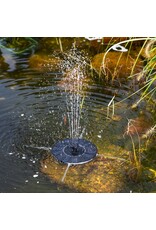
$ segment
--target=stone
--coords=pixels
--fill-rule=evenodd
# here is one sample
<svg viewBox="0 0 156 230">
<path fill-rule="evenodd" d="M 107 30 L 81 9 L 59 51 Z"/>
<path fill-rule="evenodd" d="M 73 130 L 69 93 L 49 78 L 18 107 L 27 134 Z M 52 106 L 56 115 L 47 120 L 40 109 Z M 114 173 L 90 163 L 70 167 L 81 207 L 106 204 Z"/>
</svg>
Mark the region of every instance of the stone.
<svg viewBox="0 0 156 230">
<path fill-rule="evenodd" d="M 5 71 L 9 69 L 9 67 L 8 63 L 6 63 L 3 56 L 2 57 L 0 53 L 0 70 L 1 68 L 4 72 Z"/>
<path fill-rule="evenodd" d="M 122 53 L 122 52 L 111 51 L 107 53 L 105 59 L 105 63 L 103 63 L 104 53 L 101 53 L 94 56 L 91 63 L 93 68 L 97 72 L 100 74 L 101 73 L 103 73 L 106 77 L 114 79 L 115 78 L 126 78 L 134 74 L 139 74 L 143 69 L 143 62 L 140 58 L 136 59 L 135 56 L 130 56 L 127 51 L 126 53 Z"/>
<path fill-rule="evenodd" d="M 126 151 L 121 149 L 123 148 L 116 146 L 112 146 L 107 148 L 107 155 L 110 155 L 110 157 L 105 157 L 105 151 L 104 151 L 93 159 L 92 161 L 86 164 L 77 165 L 73 166 L 70 166 L 66 175 L 64 182 L 61 181 L 65 172 L 67 165 L 59 163 L 54 159 L 52 155 L 48 154 L 46 158 L 41 160 L 41 172 L 45 174 L 53 181 L 61 185 L 69 186 L 69 189 L 73 189 L 78 192 L 119 192 L 123 190 L 125 186 L 128 167 L 129 167 L 125 159 L 115 157 L 111 157 L 112 151 L 120 154 Z M 108 153 L 108 149 L 110 149 L 110 153 Z"/>
<path fill-rule="evenodd" d="M 60 37 L 44 37 L 46 38 L 41 38 L 39 42 L 39 49 L 46 53 L 47 53 L 51 54 L 53 51 L 57 51 L 62 52 L 63 50 L 63 52 L 71 48 L 72 48 L 73 42 L 74 42 L 74 38 L 70 37 L 62 38 L 64 37 L 58 38 Z"/>
<path fill-rule="evenodd" d="M 32 55 L 29 60 L 29 66 L 35 70 L 42 71 L 50 70 L 55 71 L 59 71 L 59 68 L 61 61 L 58 57 L 51 57 L 48 55 L 44 55 L 34 54 L 36 55 Z"/>
<path fill-rule="evenodd" d="M 134 135 L 139 135 L 140 137 L 146 133 L 149 128 L 150 130 L 150 128 L 152 124 L 152 120 L 149 117 L 142 115 L 136 118 L 131 120 L 128 126 L 126 127 L 125 132 L 126 134 L 127 132 L 127 136 L 129 134 L 133 136 Z"/>
</svg>

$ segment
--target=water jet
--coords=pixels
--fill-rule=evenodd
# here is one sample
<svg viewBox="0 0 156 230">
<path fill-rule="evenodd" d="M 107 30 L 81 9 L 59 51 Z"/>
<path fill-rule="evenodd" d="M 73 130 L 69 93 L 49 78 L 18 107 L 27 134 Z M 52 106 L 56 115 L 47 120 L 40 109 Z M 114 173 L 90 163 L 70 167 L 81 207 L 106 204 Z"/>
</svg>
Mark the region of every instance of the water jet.
<svg viewBox="0 0 156 230">
<path fill-rule="evenodd" d="M 65 66 L 68 73 L 63 82 L 63 84 L 66 94 L 67 116 L 69 123 L 70 138 L 58 141 L 53 146 L 51 150 L 52 155 L 61 163 L 68 164 L 64 174 L 62 178 L 62 183 L 66 176 L 68 170 L 71 165 L 83 164 L 88 162 L 92 160 L 97 154 L 97 150 L 96 146 L 89 141 L 81 138 L 84 128 L 81 130 L 80 120 L 81 116 L 82 106 L 81 106 L 84 99 L 81 95 L 83 90 L 83 81 L 85 77 L 86 62 L 81 55 L 77 55 L 75 49 L 68 54 L 71 58 L 70 63 L 68 59 L 65 61 L 63 66 Z M 76 65 L 75 63 L 76 59 Z M 74 62 L 73 61 L 74 58 Z"/>
</svg>

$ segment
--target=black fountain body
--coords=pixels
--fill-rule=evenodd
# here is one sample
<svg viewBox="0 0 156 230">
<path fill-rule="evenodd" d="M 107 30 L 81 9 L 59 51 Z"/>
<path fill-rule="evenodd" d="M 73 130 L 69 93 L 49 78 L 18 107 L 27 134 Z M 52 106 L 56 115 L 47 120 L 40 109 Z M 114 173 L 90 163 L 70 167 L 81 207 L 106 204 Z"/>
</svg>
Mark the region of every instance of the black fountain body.
<svg viewBox="0 0 156 230">
<path fill-rule="evenodd" d="M 59 141 L 55 144 L 53 146 L 51 150 L 51 152 L 58 161 L 67 164 L 73 164 L 73 165 L 86 163 L 92 160 L 97 154 L 97 147 L 89 141 L 84 139 L 65 139 Z"/>
</svg>

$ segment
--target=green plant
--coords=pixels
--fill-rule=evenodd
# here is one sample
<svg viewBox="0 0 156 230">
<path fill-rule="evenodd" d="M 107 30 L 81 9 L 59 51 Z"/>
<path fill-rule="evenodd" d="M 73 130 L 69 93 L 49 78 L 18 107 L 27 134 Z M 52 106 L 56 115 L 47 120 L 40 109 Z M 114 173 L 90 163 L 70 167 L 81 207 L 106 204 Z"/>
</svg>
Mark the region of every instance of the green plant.
<svg viewBox="0 0 156 230">
<path fill-rule="evenodd" d="M 139 99 L 132 107 L 134 107 L 138 106 L 139 103 L 146 98 L 146 99 L 150 100 L 153 96 L 156 90 L 156 85 L 154 84 L 156 80 L 156 47 L 154 47 L 154 45 L 156 42 L 156 38 L 134 38 L 132 39 L 126 40 L 112 46 L 108 49 L 104 55 L 103 60 L 103 65 L 102 67 L 105 73 L 105 63 L 106 57 L 109 51 L 114 47 L 121 46 L 119 45 L 126 43 L 127 46 L 127 44 L 134 41 L 145 40 L 145 41 L 138 54 L 134 62 L 131 72 L 130 76 L 128 76 L 128 78 L 132 78 L 136 77 L 136 74 L 133 74 L 134 69 L 139 58 L 142 52 L 144 51 L 145 55 L 146 63 L 141 73 L 137 74 L 137 77 L 138 81 L 141 80 L 142 77 L 145 76 L 144 86 L 143 86 L 139 89 L 130 95 L 118 102 L 112 105 L 109 106 L 109 109 L 111 106 L 113 107 L 140 92 L 141 94 L 140 98 Z M 118 60 L 117 59 L 117 64 L 115 68 L 117 68 L 119 61 L 121 57 L 122 53 L 121 54 Z M 132 47 L 132 42 L 130 45 L 130 47 Z"/>
<path fill-rule="evenodd" d="M 18 38 L 19 37 L 15 37 L 11 38 L 1 38 L 0 41 L 0 48 L 2 48 L 6 49 L 10 52 L 14 54 L 20 54 L 24 53 L 29 50 L 32 49 L 38 45 L 38 42 L 34 39 L 30 37 Z"/>
<path fill-rule="evenodd" d="M 128 119 L 128 123 L 126 133 L 125 131 L 124 136 L 127 135 L 130 137 L 132 145 L 132 155 L 130 157 L 130 161 L 132 165 L 132 169 L 129 171 L 135 171 L 135 173 L 133 177 L 134 180 L 137 181 L 138 181 L 141 175 L 142 170 L 141 157 L 141 149 L 140 138 L 138 133 L 137 128 L 136 128 L 134 123 L 135 121 L 131 119 Z M 132 127 L 133 127 L 138 138 L 138 145 L 139 143 L 138 149 L 135 145 L 135 143 L 132 135 L 130 129 Z"/>
</svg>

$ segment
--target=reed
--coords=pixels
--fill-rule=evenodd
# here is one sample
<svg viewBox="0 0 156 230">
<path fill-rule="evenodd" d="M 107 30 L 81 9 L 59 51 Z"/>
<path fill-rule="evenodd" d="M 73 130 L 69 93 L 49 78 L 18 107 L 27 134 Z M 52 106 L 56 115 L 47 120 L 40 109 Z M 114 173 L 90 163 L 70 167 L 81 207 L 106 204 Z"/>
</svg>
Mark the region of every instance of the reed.
<svg viewBox="0 0 156 230">
<path fill-rule="evenodd" d="M 57 39 L 59 40 L 60 51 L 63 52 L 63 48 L 61 38 Z"/>
<path fill-rule="evenodd" d="M 156 79 L 156 48 L 154 45 L 156 42 L 156 38 L 140 38 L 136 39 L 132 39 L 118 43 L 118 45 L 119 45 L 130 42 L 141 40 L 145 40 L 145 41 L 139 52 L 133 65 L 131 72 L 131 75 L 127 77 L 130 78 L 138 78 L 140 81 L 143 75 L 145 78 L 144 82 L 144 86 L 143 86 L 133 93 L 126 97 L 120 101 L 116 103 L 109 106 L 109 108 L 113 107 L 113 108 L 118 104 L 125 101 L 136 94 L 140 92 L 140 97 L 138 101 L 132 106 L 134 108 L 139 105 L 139 103 L 143 100 L 148 99 L 148 101 L 151 100 L 154 95 L 156 91 L 156 83 L 155 85 Z M 144 67 L 142 72 L 139 74 L 133 74 L 134 69 L 139 58 L 144 49 L 144 51 L 146 60 L 146 63 Z M 112 45 L 106 52 L 103 58 L 103 67 L 105 70 L 105 61 L 107 53 L 114 47 Z M 120 58 L 117 60 L 117 64 L 115 68 L 117 68 Z M 152 44 L 154 46 L 151 48 Z M 132 48 L 132 44 L 131 42 L 131 46 Z M 122 55 L 121 53 L 120 57 L 121 59 L 121 55 Z"/>
<path fill-rule="evenodd" d="M 131 154 L 133 154 L 130 157 L 130 161 L 132 165 L 132 168 L 129 173 L 132 173 L 130 172 L 134 171 L 136 172 L 133 177 L 134 180 L 137 181 L 138 181 L 140 177 L 142 172 L 141 155 L 141 148 L 140 137 L 138 133 L 136 126 L 135 128 L 134 120 L 130 119 L 128 119 L 127 129 L 123 136 L 128 135 L 130 137 L 132 145 L 132 150 L 133 150 Z M 138 140 L 138 148 L 136 147 L 133 136 L 132 135 L 130 129 L 132 127 L 133 127 L 137 136 Z"/>
<path fill-rule="evenodd" d="M 115 98 L 115 94 L 110 101 L 107 106 L 107 119 L 109 119 L 110 115 L 110 107 L 112 107 L 112 112 L 111 117 L 113 117 L 115 113 L 115 108 L 114 104 L 115 104 L 114 100 Z"/>
</svg>

